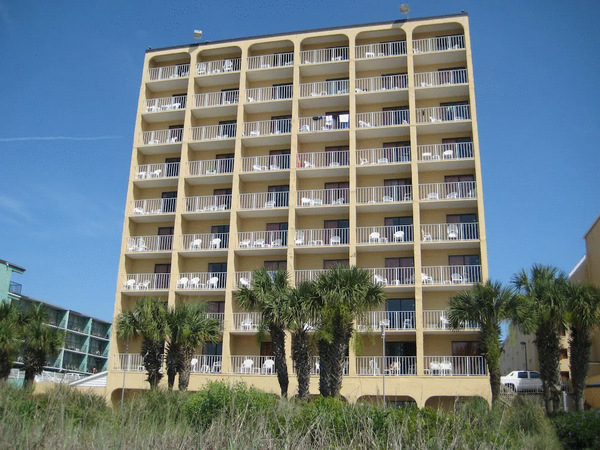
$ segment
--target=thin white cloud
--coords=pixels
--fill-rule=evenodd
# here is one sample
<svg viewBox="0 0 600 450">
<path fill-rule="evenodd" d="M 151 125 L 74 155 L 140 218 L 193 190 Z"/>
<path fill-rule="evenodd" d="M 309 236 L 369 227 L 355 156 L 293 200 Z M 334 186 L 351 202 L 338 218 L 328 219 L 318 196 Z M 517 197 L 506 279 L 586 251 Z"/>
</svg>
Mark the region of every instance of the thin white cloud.
<svg viewBox="0 0 600 450">
<path fill-rule="evenodd" d="M 29 141 L 53 141 L 57 140 L 80 141 L 93 141 L 104 140 L 119 139 L 123 136 L 106 136 L 84 137 L 60 136 L 37 136 L 35 137 L 26 137 L 4 138 L 0 138 L 0 142 L 6 142 Z"/>
</svg>

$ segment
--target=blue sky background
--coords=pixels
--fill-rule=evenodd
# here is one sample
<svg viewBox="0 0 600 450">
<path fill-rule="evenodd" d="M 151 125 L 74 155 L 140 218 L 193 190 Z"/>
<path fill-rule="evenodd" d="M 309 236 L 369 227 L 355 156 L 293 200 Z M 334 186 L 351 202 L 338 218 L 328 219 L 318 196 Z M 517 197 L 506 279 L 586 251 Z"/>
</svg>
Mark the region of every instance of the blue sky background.
<svg viewBox="0 0 600 450">
<path fill-rule="evenodd" d="M 139 1 L 106 0 L 99 2 L 0 0 L 0 95 L 3 111 L 0 127 L 0 258 L 28 268 L 26 273 L 12 278 L 21 283 L 26 294 L 109 320 L 112 316 L 128 174 L 144 52 L 149 45 L 155 48 L 191 43 L 193 29 L 203 29 L 204 41 L 399 19 L 398 1 L 366 0 L 332 0 Z M 467 11 L 470 15 L 491 277 L 507 282 L 517 270 L 540 261 L 570 271 L 585 252 L 582 237 L 600 212 L 600 28 L 598 24 L 600 4 L 597 0 L 559 1 L 412 0 L 410 18 Z"/>
</svg>

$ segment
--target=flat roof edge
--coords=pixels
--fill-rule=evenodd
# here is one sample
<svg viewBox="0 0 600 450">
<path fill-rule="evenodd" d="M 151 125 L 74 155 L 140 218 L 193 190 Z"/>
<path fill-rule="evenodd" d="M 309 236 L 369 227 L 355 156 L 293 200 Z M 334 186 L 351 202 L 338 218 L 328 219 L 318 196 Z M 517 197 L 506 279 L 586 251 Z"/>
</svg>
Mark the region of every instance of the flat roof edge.
<svg viewBox="0 0 600 450">
<path fill-rule="evenodd" d="M 22 273 L 26 271 L 26 269 L 22 267 L 4 260 L 0 259 L 0 264 L 4 264 L 12 268 L 16 272 Z"/>
</svg>

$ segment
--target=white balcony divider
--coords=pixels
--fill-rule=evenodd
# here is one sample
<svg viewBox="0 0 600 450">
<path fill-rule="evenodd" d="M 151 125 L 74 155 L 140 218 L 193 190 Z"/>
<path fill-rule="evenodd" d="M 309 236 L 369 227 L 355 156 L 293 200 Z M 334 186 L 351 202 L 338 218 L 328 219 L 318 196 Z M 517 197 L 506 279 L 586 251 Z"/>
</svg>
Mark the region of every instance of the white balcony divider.
<svg viewBox="0 0 600 450">
<path fill-rule="evenodd" d="M 444 36 L 428 38 L 413 40 L 412 44 L 414 53 L 423 53 L 452 50 L 463 49 L 465 48 L 464 35 L 450 35 L 448 36 Z"/>
<path fill-rule="evenodd" d="M 138 274 L 129 274 L 125 275 L 125 281 L 122 289 L 129 291 L 140 290 L 165 290 L 169 289 L 170 273 L 140 273 Z"/>
<path fill-rule="evenodd" d="M 180 78 L 187 77 L 189 74 L 190 64 L 179 64 L 181 65 L 163 66 L 164 67 L 149 68 L 148 71 L 149 81 L 155 81 Z"/>
<path fill-rule="evenodd" d="M 250 287 L 251 285 L 252 280 L 253 276 L 253 272 L 251 271 L 240 271 L 235 273 L 236 281 L 236 286 L 237 288 L 244 287 Z"/>
<path fill-rule="evenodd" d="M 349 80 L 333 80 L 331 81 L 327 81 L 304 83 L 300 83 L 300 97 L 302 98 L 349 94 Z"/>
<path fill-rule="evenodd" d="M 361 59 L 402 55 L 406 54 L 406 41 L 395 41 L 391 42 L 385 42 L 361 45 L 357 45 L 355 48 L 356 59 Z"/>
<path fill-rule="evenodd" d="M 469 284 L 481 282 L 481 265 L 453 265 L 451 266 L 426 266 L 422 267 L 422 280 L 423 284 Z"/>
<path fill-rule="evenodd" d="M 145 368 L 143 358 L 141 354 L 137 353 L 119 353 L 117 358 L 114 361 L 113 370 L 124 371 L 128 371 L 145 372 Z"/>
<path fill-rule="evenodd" d="M 349 228 L 332 228 L 330 229 L 300 229 L 296 230 L 294 242 L 296 246 L 316 246 L 329 245 L 333 246 L 338 245 L 347 245 L 349 242 Z"/>
<path fill-rule="evenodd" d="M 290 154 L 281 154 L 279 155 L 265 155 L 249 157 L 242 157 L 242 172 L 248 172 L 264 171 L 275 170 L 285 170 L 290 168 Z"/>
<path fill-rule="evenodd" d="M 385 359 L 381 356 L 363 356 L 361 357 L 356 357 L 356 372 L 358 376 L 381 376 L 383 371 L 385 371 L 385 375 L 397 376 L 416 375 L 416 356 L 386 356 Z"/>
<path fill-rule="evenodd" d="M 172 250 L 173 239 L 173 235 L 156 235 L 152 236 L 132 236 L 127 239 L 127 252 L 145 252 L 168 251 Z"/>
<path fill-rule="evenodd" d="M 145 101 L 146 108 L 146 112 L 153 112 L 174 110 L 183 109 L 186 107 L 186 102 L 187 98 L 186 94 L 181 96 L 168 97 L 158 98 L 152 98 Z"/>
<path fill-rule="evenodd" d="M 246 89 L 246 102 L 258 102 L 273 101 L 287 99 L 291 99 L 293 95 L 293 85 L 283 85 L 281 86 L 276 86 L 256 88 L 250 88 Z"/>
<path fill-rule="evenodd" d="M 414 74 L 416 87 L 423 87 L 436 86 L 460 84 L 464 84 L 468 82 L 467 73 L 466 69 L 454 69 L 452 70 L 447 70 L 428 72 L 416 73 Z"/>
<path fill-rule="evenodd" d="M 233 329 L 239 331 L 257 331 L 260 327 L 262 316 L 261 312 L 244 312 L 240 313 L 233 313 Z"/>
<path fill-rule="evenodd" d="M 409 113 L 408 109 L 403 109 L 401 110 L 369 112 L 356 114 L 356 122 L 359 128 L 382 127 L 386 126 L 407 125 L 409 124 Z"/>
<path fill-rule="evenodd" d="M 312 356 L 310 375 L 320 375 L 320 356 Z M 346 376 L 348 375 L 349 362 L 349 358 L 345 356 L 345 361 L 343 369 L 343 375 Z M 295 364 L 291 368 L 291 373 L 295 375 L 297 371 Z"/>
<path fill-rule="evenodd" d="M 357 204 L 374 203 L 382 203 L 405 202 L 412 201 L 412 185 L 396 185 L 392 186 L 356 187 Z"/>
<path fill-rule="evenodd" d="M 301 64 L 310 64 L 343 61 L 349 59 L 348 47 L 337 47 L 333 48 L 308 50 L 301 51 Z"/>
<path fill-rule="evenodd" d="M 191 141 L 202 141 L 219 139 L 236 138 L 237 124 L 233 123 L 234 124 L 225 124 L 201 126 L 191 128 Z"/>
<path fill-rule="evenodd" d="M 299 132 L 326 131 L 342 129 L 349 129 L 349 114 L 341 114 L 336 116 L 332 115 L 305 117 L 299 118 Z"/>
<path fill-rule="evenodd" d="M 135 179 L 138 180 L 142 179 L 159 178 L 166 178 L 177 177 L 179 174 L 179 163 L 160 163 L 156 164 L 146 164 L 137 166 L 136 171 Z"/>
<path fill-rule="evenodd" d="M 294 52 L 287 52 L 286 53 L 268 54 L 264 55 L 250 56 L 248 58 L 248 70 L 262 69 L 269 68 L 285 66 L 289 66 L 293 65 Z"/>
<path fill-rule="evenodd" d="M 142 145 L 152 145 L 174 143 L 180 142 L 182 140 L 183 132 L 183 128 L 178 128 L 174 129 L 168 129 L 149 131 L 145 131 L 141 133 Z"/>
<path fill-rule="evenodd" d="M 234 90 L 232 91 L 224 91 L 204 93 L 194 95 L 195 102 L 194 105 L 197 108 L 219 106 L 235 104 L 239 103 L 239 90 Z"/>
<path fill-rule="evenodd" d="M 223 195 L 216 195 L 187 197 L 185 197 L 186 212 L 196 212 L 219 211 L 231 210 L 231 194 L 227 194 Z"/>
<path fill-rule="evenodd" d="M 336 188 L 334 189 L 324 189 L 302 190 L 297 191 L 297 206 L 301 207 L 312 206 L 343 205 L 348 203 L 349 192 L 349 188 Z"/>
<path fill-rule="evenodd" d="M 356 228 L 357 234 L 357 244 L 381 244 L 394 243 L 413 242 L 413 225 L 395 225 L 393 226 L 380 226 L 358 227 Z"/>
<path fill-rule="evenodd" d="M 423 161 L 455 159 L 473 158 L 473 142 L 462 142 L 460 143 L 449 143 L 437 144 L 421 145 L 417 146 L 418 154 L 418 160 Z"/>
<path fill-rule="evenodd" d="M 389 267 L 387 268 L 377 268 L 365 269 L 373 272 L 373 282 L 385 286 L 397 286 L 414 285 L 414 267 Z"/>
<path fill-rule="evenodd" d="M 185 234 L 181 236 L 181 249 L 184 250 L 194 251 L 205 250 L 216 250 L 228 248 L 229 237 L 229 233 L 201 233 L 199 234 Z"/>
<path fill-rule="evenodd" d="M 369 165 L 373 164 L 377 165 L 386 164 L 410 162 L 411 160 L 411 146 L 403 146 L 401 147 L 373 148 L 374 149 L 361 149 L 357 150 L 357 163 L 360 165 Z"/>
<path fill-rule="evenodd" d="M 231 59 L 218 60 L 214 61 L 198 62 L 196 65 L 196 74 L 199 76 L 209 75 L 222 73 L 233 72 L 239 72 L 241 65 L 241 58 L 229 58 Z"/>
<path fill-rule="evenodd" d="M 358 316 L 356 322 L 357 328 L 360 330 L 380 330 L 381 324 L 383 323 L 387 330 L 410 330 L 415 329 L 415 311 L 370 311 Z"/>
<path fill-rule="evenodd" d="M 225 289 L 227 273 L 225 272 L 199 272 L 195 273 L 180 273 L 178 279 L 176 286 L 176 289 L 187 290 L 204 290 Z"/>
<path fill-rule="evenodd" d="M 176 198 L 160 198 L 156 199 L 134 200 L 134 204 L 133 215 L 152 215 L 170 213 L 174 213 L 176 208 Z"/>
<path fill-rule="evenodd" d="M 264 192 L 260 193 L 245 193 L 239 195 L 240 203 L 240 209 L 248 210 L 249 209 L 266 209 L 280 207 L 287 207 L 289 203 L 289 192 Z"/>
<path fill-rule="evenodd" d="M 454 199 L 473 199 L 477 197 L 476 186 L 475 181 L 464 181 L 462 182 L 430 183 L 419 185 L 419 189 L 420 199 L 424 201 Z"/>
<path fill-rule="evenodd" d="M 448 317 L 448 310 L 423 310 L 423 328 L 433 330 L 442 330 L 451 329 Z M 461 329 L 477 329 L 478 325 L 474 322 L 462 322 L 460 328 Z"/>
<path fill-rule="evenodd" d="M 188 163 L 189 173 L 192 176 L 223 174 L 231 173 L 233 172 L 234 158 L 227 158 L 225 159 L 205 160 L 191 161 Z"/>
<path fill-rule="evenodd" d="M 451 106 L 445 106 L 421 108 L 416 109 L 416 117 L 417 123 L 423 124 L 424 123 L 434 123 L 469 120 L 471 119 L 470 110 L 470 105 L 453 105 Z"/>
<path fill-rule="evenodd" d="M 222 355 L 194 355 L 191 361 L 191 373 L 221 373 L 222 361 Z"/>
<path fill-rule="evenodd" d="M 366 92 L 372 92 L 403 89 L 408 89 L 408 80 L 406 74 L 401 74 L 399 75 L 389 75 L 376 77 L 356 78 L 356 87 L 355 89 L 357 93 Z"/>
<path fill-rule="evenodd" d="M 272 119 L 274 120 L 269 120 L 249 122 L 244 122 L 244 136 L 257 136 L 274 135 L 291 133 L 291 119 Z"/>
<path fill-rule="evenodd" d="M 424 369 L 426 375 L 445 376 L 483 376 L 487 375 L 486 359 L 482 356 L 424 356 Z"/>
<path fill-rule="evenodd" d="M 475 223 L 455 223 L 433 224 L 421 224 L 421 240 L 424 242 L 447 241 L 454 241 L 475 240 L 479 238 L 478 223 L 474 222 Z"/>
<path fill-rule="evenodd" d="M 298 169 L 313 168 L 332 167 L 349 166 L 349 151 L 345 151 L 316 152 L 310 153 L 300 153 L 298 156 L 299 162 Z"/>
<path fill-rule="evenodd" d="M 231 356 L 231 363 L 232 373 L 238 374 L 269 375 L 276 375 L 274 357 L 270 356 Z"/>
<path fill-rule="evenodd" d="M 260 248 L 274 248 L 287 246 L 287 233 L 286 229 L 281 231 L 262 231 L 238 232 L 238 243 L 237 248 L 241 249 Z"/>
<path fill-rule="evenodd" d="M 316 280 L 319 276 L 327 271 L 327 269 L 315 269 L 311 270 L 295 270 L 295 283 L 296 285 L 304 281 L 312 281 Z"/>
</svg>

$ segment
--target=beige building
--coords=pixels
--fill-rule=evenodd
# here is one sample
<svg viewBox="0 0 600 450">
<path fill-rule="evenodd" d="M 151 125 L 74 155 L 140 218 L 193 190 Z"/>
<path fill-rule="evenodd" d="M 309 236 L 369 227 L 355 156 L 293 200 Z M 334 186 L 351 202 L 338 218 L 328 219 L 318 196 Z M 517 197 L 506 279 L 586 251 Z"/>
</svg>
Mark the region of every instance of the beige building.
<svg viewBox="0 0 600 450">
<path fill-rule="evenodd" d="M 356 320 L 357 332 L 363 337 L 361 353 L 350 350 L 341 394 L 350 401 L 382 396 L 384 374 L 386 395 L 391 401 L 414 401 L 420 406 L 465 396 L 491 397 L 484 361 L 475 344 L 477 330 L 470 323 L 458 332 L 448 330 L 446 312 L 449 296 L 489 277 L 468 16 L 456 15 L 313 30 L 148 50 L 145 57 L 133 148 L 115 306 L 115 317 L 144 296 L 162 297 L 172 305 L 182 302 L 203 302 L 223 324 L 223 343 L 201 347 L 193 361 L 190 390 L 216 379 L 241 380 L 271 392 L 280 392 L 272 371 L 270 343 L 256 340 L 261 314 L 241 310 L 231 295 L 240 286 L 250 283 L 254 268 L 287 268 L 294 282 L 313 279 L 333 264 L 346 263 L 370 270 L 374 281 L 382 284 L 388 299 L 381 309 Z M 137 341 L 130 345 L 131 354 L 125 355 L 125 343 L 112 340 L 107 394 L 118 399 L 124 382 L 127 390 L 148 388 Z M 318 360 L 315 356 L 311 392 L 318 393 Z M 384 361 L 379 326 L 386 326 Z M 296 390 L 295 377 L 290 374 L 290 392 Z"/>
</svg>

